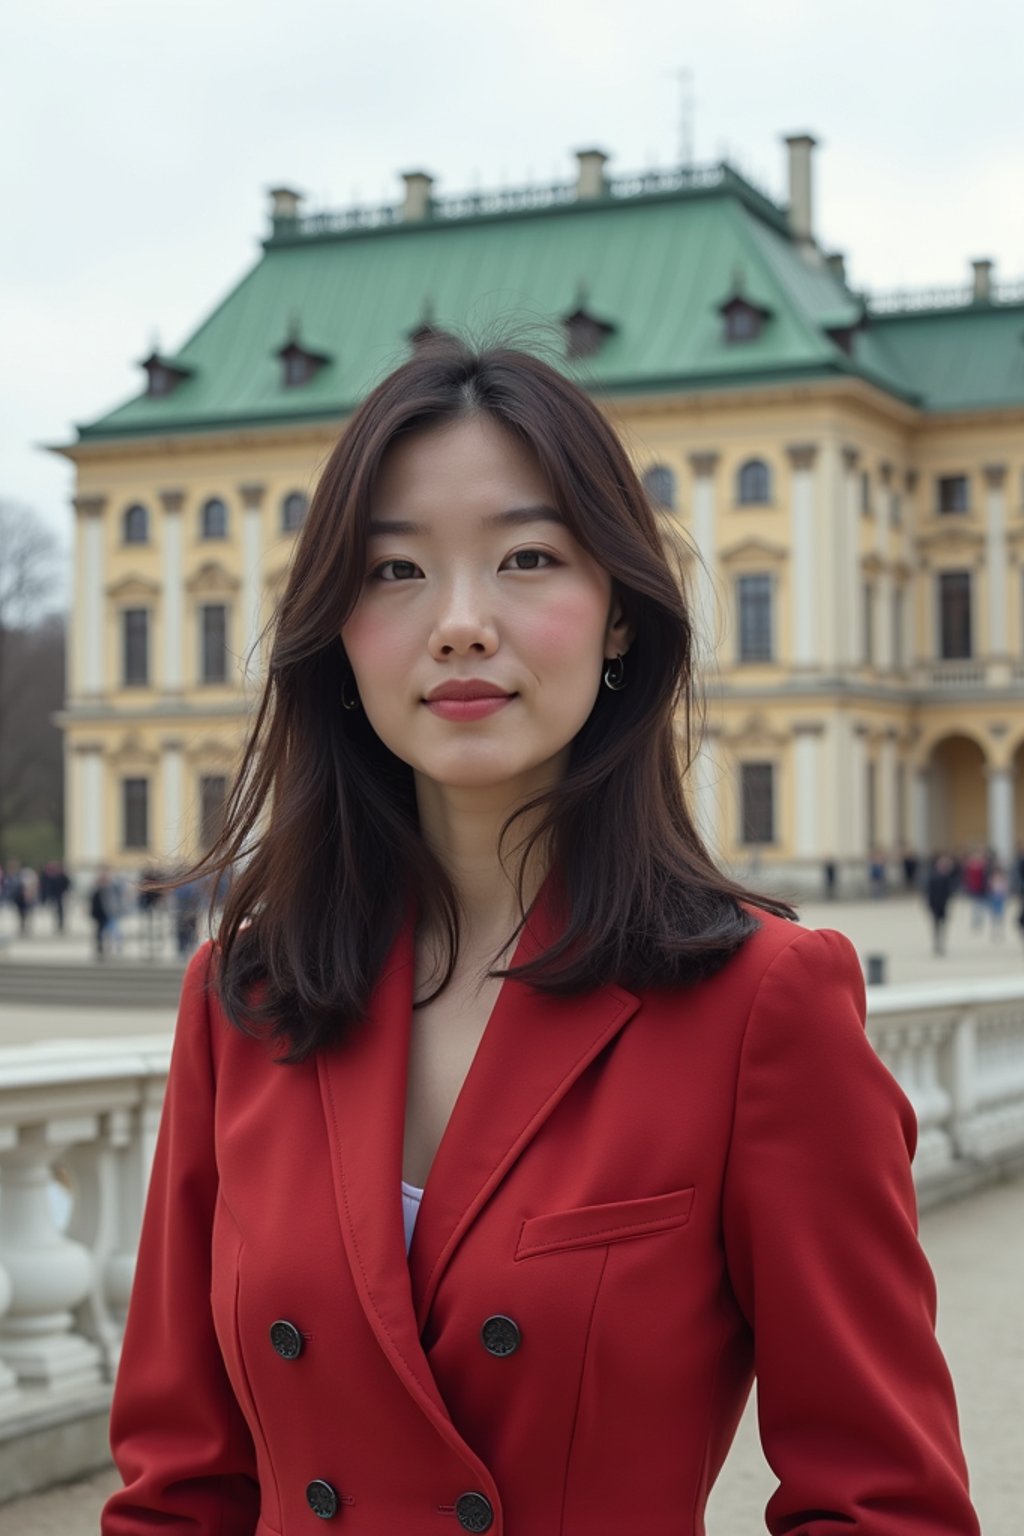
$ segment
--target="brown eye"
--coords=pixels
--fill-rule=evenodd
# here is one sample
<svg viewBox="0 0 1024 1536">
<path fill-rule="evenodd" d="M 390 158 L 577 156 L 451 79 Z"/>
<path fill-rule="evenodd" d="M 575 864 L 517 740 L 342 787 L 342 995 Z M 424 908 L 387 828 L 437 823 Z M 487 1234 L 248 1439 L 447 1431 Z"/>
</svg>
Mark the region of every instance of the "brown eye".
<svg viewBox="0 0 1024 1536">
<path fill-rule="evenodd" d="M 393 581 L 409 579 L 409 573 L 414 572 L 419 568 L 412 561 L 393 559 L 382 563 L 371 572 L 371 578 L 383 581 Z M 384 574 L 389 569 L 394 569 L 395 574 L 389 577 Z"/>
<path fill-rule="evenodd" d="M 530 564 L 520 564 L 516 568 L 520 570 L 534 570 L 545 568 L 535 563 L 539 560 L 545 561 L 549 564 L 557 564 L 554 558 L 546 552 L 534 549 L 523 549 L 515 552 L 510 558 L 515 561 L 526 560 Z"/>
</svg>

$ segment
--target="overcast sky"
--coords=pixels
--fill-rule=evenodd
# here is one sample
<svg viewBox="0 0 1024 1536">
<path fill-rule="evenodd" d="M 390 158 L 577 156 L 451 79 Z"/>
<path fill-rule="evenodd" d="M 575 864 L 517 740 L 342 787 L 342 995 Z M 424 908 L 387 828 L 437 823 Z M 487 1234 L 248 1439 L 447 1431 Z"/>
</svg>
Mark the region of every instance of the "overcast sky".
<svg viewBox="0 0 1024 1536">
<path fill-rule="evenodd" d="M 993 257 L 998 278 L 1024 278 L 1024 109 L 1021 104 L 1024 8 L 1019 1 L 862 0 L 848 7 L 824 7 L 819 0 L 722 0 L 702 6 L 670 0 L 520 0 L 501 6 L 469 0 L 389 0 L 377 4 L 289 0 L 16 0 L 5 9 L 0 67 L 2 369 L 0 413 L 0 496 L 34 507 L 66 544 L 72 518 L 73 468 L 39 446 L 73 440 L 75 423 L 91 420 L 139 389 L 139 364 L 154 341 L 173 351 L 254 262 L 267 226 L 267 188 L 285 183 L 307 194 L 307 209 L 397 200 L 403 170 L 427 169 L 443 193 L 571 178 L 576 148 L 602 147 L 614 173 L 679 163 L 684 137 L 680 70 L 691 76 L 693 159 L 706 164 L 727 155 L 772 194 L 785 198 L 785 133 L 808 130 L 816 134 L 815 223 L 825 248 L 845 250 L 851 282 L 872 289 L 960 284 L 973 257 Z"/>
</svg>

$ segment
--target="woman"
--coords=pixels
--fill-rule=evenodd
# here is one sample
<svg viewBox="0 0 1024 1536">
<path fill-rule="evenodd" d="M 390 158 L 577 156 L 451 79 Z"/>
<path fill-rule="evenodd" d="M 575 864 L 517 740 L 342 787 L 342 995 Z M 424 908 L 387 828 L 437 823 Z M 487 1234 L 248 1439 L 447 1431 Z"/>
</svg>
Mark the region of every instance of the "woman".
<svg viewBox="0 0 1024 1536">
<path fill-rule="evenodd" d="M 595 404 L 547 363 L 508 348 L 475 353 L 454 341 L 426 349 L 382 381 L 351 419 L 317 486 L 278 615 L 267 682 L 212 866 L 246 858 L 229 891 L 216 943 L 201 946 L 187 972 L 112 1416 L 112 1446 L 125 1483 L 104 1508 L 105 1536 L 162 1528 L 291 1536 L 332 1518 L 354 1536 L 488 1530 L 513 1536 L 627 1536 L 652 1530 L 695 1533 L 757 1370 L 762 1443 L 781 1483 L 765 1515 L 772 1533 L 975 1534 L 949 1376 L 934 1338 L 934 1286 L 915 1234 L 911 1106 L 866 1041 L 860 963 L 843 935 L 800 929 L 789 906 L 741 888 L 715 868 L 693 825 L 682 792 L 692 697 L 692 636 L 686 601 L 632 466 Z"/>
</svg>

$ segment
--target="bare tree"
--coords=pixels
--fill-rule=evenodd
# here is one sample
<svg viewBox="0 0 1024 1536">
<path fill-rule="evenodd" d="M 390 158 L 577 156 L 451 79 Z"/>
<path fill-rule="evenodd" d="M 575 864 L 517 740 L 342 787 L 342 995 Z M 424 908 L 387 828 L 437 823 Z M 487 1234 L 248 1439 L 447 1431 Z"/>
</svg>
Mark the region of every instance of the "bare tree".
<svg viewBox="0 0 1024 1536">
<path fill-rule="evenodd" d="M 57 610 L 59 544 L 34 510 L 13 502 L 0 500 L 0 862 L 5 858 L 8 828 L 28 819 L 50 821 L 61 827 L 62 780 L 60 735 L 49 718 L 64 702 L 64 620 Z"/>
</svg>

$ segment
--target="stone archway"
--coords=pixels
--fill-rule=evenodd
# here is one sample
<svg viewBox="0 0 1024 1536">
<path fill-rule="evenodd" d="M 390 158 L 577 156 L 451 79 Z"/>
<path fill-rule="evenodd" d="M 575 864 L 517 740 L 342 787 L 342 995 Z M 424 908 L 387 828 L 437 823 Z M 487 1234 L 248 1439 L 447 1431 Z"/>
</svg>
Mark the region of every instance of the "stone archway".
<svg viewBox="0 0 1024 1536">
<path fill-rule="evenodd" d="M 961 856 L 975 846 L 985 847 L 990 841 L 986 754 L 977 741 L 965 735 L 951 734 L 942 738 L 933 745 L 927 764 L 928 791 L 928 843 L 931 852 L 949 851 Z"/>
</svg>

